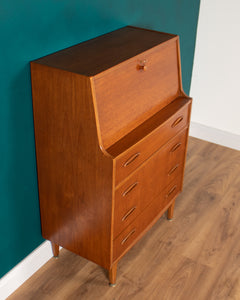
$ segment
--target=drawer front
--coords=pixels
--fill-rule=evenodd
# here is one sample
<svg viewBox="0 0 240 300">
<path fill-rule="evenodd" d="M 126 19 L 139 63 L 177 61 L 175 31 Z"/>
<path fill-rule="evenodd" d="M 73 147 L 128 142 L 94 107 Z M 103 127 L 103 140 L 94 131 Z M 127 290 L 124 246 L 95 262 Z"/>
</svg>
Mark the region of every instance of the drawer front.
<svg viewBox="0 0 240 300">
<path fill-rule="evenodd" d="M 186 150 L 186 146 L 188 134 L 188 129 L 186 129 L 177 134 L 177 136 L 170 140 L 166 146 L 166 148 L 165 153 L 166 151 L 165 160 L 166 168 L 164 168 L 164 186 L 167 186 L 175 177 L 182 176 L 184 169 L 185 158 Z"/>
<path fill-rule="evenodd" d="M 164 189 L 160 195 L 154 199 L 154 200 L 124 231 L 120 233 L 118 237 L 114 239 L 113 246 L 113 262 L 119 258 L 137 242 L 149 227 L 154 224 L 157 220 L 167 209 L 171 203 L 172 200 L 178 195 L 181 190 L 182 176 L 174 180 L 168 187 Z"/>
<path fill-rule="evenodd" d="M 115 165 L 116 170 L 115 181 L 116 186 L 127 176 L 132 172 L 143 162 L 148 158 L 169 140 L 173 137 L 180 131 L 188 125 L 189 121 L 190 105 L 185 105 L 173 115 L 161 126 L 157 128 L 142 140 L 133 146 L 118 157 L 116 158 Z"/>
<path fill-rule="evenodd" d="M 149 117 L 150 115 L 155 113 L 169 103 L 177 96 L 179 89 L 179 75 L 177 49 L 177 39 L 173 39 L 159 46 L 157 46 L 134 57 L 101 74 L 94 77 L 94 83 L 98 114 L 104 148 L 107 148 L 117 141 Z M 114 107 L 119 109 L 111 109 Z"/>
<path fill-rule="evenodd" d="M 135 172 L 115 191 L 115 198 L 114 221 L 114 236 L 116 236 L 128 225 L 133 221 L 136 217 L 156 196 L 160 194 L 164 187 L 164 176 L 166 172 L 165 161 L 165 152 L 160 150 L 148 160 Z"/>
<path fill-rule="evenodd" d="M 114 237 L 116 237 L 125 227 L 129 225 L 146 206 L 150 204 L 152 200 L 158 196 L 161 192 L 171 181 L 177 177 L 182 176 L 185 154 L 185 147 L 187 134 L 187 130 L 184 130 L 175 137 L 159 150 L 151 157 L 122 184 L 116 189 L 115 194 L 114 226 Z"/>
</svg>

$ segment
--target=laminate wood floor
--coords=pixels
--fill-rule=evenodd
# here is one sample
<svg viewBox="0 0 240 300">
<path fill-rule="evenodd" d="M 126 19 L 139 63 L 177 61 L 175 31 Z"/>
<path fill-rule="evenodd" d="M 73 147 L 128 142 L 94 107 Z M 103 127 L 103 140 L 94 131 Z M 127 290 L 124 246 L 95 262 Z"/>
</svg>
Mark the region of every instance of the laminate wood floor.
<svg viewBox="0 0 240 300">
<path fill-rule="evenodd" d="M 152 228 L 124 257 L 118 265 L 117 284 L 115 288 L 108 287 L 107 271 L 98 266 L 65 250 L 61 250 L 59 259 L 52 259 L 47 263 L 27 281 L 13 294 L 7 299 L 12 300 L 74 300 L 117 299 L 156 300 L 203 300 L 240 299 L 240 152 L 193 138 L 189 138 L 189 142 L 183 192 L 176 200 L 174 219 L 171 223 L 163 216 Z"/>
</svg>

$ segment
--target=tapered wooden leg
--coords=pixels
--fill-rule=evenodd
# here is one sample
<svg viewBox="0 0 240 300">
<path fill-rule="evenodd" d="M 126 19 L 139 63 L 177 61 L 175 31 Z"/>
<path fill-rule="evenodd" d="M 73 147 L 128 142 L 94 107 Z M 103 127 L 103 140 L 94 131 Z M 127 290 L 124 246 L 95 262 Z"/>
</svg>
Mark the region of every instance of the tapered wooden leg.
<svg viewBox="0 0 240 300">
<path fill-rule="evenodd" d="M 52 242 L 51 243 L 53 255 L 55 258 L 58 258 L 59 254 L 59 245 L 56 244 Z"/>
<path fill-rule="evenodd" d="M 169 206 L 167 216 L 168 220 L 172 220 L 173 218 L 173 214 L 174 210 L 175 200 L 174 200 L 170 207 Z"/>
<path fill-rule="evenodd" d="M 109 271 L 109 285 L 113 287 L 116 285 L 116 281 L 117 267 L 117 263 L 115 263 Z"/>
</svg>

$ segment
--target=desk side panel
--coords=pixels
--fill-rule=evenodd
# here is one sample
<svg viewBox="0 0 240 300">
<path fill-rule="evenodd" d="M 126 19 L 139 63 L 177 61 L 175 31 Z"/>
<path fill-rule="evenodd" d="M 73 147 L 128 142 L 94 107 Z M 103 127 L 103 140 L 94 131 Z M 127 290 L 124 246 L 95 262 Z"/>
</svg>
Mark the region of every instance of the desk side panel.
<svg viewBox="0 0 240 300">
<path fill-rule="evenodd" d="M 92 97 L 90 78 L 35 63 L 31 63 L 32 85 L 35 135 L 38 174 L 39 194 L 42 230 L 43 237 L 106 268 L 111 265 L 111 225 L 112 203 L 112 159 L 103 155 L 99 147 Z"/>
</svg>

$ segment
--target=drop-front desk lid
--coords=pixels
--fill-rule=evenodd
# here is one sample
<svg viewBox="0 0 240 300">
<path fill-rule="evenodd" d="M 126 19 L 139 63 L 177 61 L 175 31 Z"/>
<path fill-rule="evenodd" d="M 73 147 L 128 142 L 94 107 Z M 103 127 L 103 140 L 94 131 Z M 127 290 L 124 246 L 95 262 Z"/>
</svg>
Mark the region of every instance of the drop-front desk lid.
<svg viewBox="0 0 240 300">
<path fill-rule="evenodd" d="M 179 40 L 177 35 L 170 34 L 151 30 L 127 26 L 114 31 L 63 50 L 57 52 L 34 61 L 33 65 L 43 65 L 48 68 L 53 68 L 58 70 L 64 76 L 62 72 L 67 71 L 76 74 L 80 81 L 85 80 L 91 87 L 91 97 L 87 100 L 92 99 L 94 107 L 101 148 L 106 149 L 110 148 L 109 152 L 116 152 L 111 147 L 130 133 L 144 123 L 146 128 L 152 124 L 147 120 L 157 114 L 157 119 L 161 110 L 179 97 L 184 96 L 184 92 L 182 91 L 180 58 L 179 49 Z"/>
</svg>

